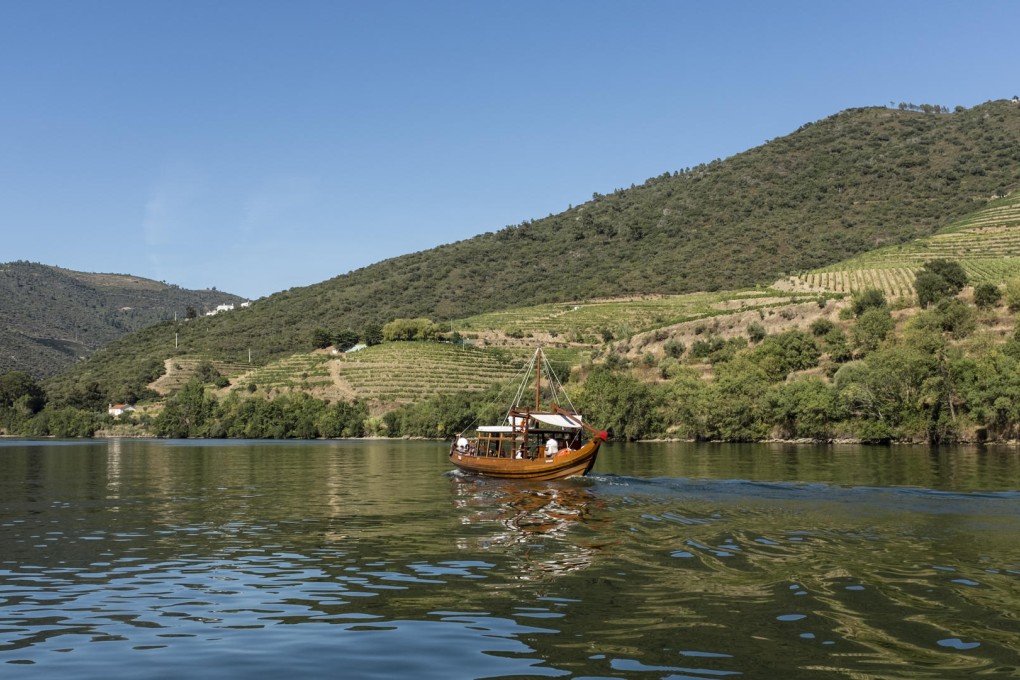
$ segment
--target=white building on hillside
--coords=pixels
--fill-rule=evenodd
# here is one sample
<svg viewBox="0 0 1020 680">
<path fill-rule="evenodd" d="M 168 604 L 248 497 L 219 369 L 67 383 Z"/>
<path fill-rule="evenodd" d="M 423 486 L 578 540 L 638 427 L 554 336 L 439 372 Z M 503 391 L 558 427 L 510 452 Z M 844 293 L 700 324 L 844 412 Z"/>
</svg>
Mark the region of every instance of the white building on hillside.
<svg viewBox="0 0 1020 680">
<path fill-rule="evenodd" d="M 116 404 L 118 405 L 109 404 L 108 411 L 109 415 L 116 418 L 122 415 L 124 413 L 133 412 L 136 410 L 133 406 L 126 404 Z"/>
</svg>

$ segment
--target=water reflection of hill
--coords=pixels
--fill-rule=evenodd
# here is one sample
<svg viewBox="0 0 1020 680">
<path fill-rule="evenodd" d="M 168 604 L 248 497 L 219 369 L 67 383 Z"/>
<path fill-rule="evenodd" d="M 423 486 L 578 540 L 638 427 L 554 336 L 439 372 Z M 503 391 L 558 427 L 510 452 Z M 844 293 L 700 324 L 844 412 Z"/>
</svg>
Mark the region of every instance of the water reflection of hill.
<svg viewBox="0 0 1020 680">
<path fill-rule="evenodd" d="M 786 443 L 746 444 L 669 442 L 665 443 L 641 443 L 608 446 L 600 456 L 597 473 L 615 473 L 638 477 L 672 477 L 676 478 L 814 482 L 852 486 L 905 486 L 958 491 L 1013 489 L 1020 474 L 1020 458 L 1012 447 L 959 446 L 935 448 L 921 445 L 795 444 Z"/>
</svg>

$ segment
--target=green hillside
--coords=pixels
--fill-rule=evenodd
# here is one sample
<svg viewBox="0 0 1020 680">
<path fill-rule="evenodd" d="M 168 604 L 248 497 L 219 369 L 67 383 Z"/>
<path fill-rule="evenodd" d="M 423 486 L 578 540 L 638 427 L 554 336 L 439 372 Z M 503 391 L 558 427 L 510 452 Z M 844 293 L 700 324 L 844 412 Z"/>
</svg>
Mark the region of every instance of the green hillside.
<svg viewBox="0 0 1020 680">
<path fill-rule="evenodd" d="M 129 333 L 161 321 L 184 318 L 189 307 L 201 314 L 219 305 L 240 303 L 242 298 L 213 290 L 194 291 L 130 275 L 84 273 L 28 262 L 0 263 L 0 374 L 10 371 L 24 371 L 38 378 L 55 375 L 88 356 L 98 348 Z"/>
<path fill-rule="evenodd" d="M 882 289 L 889 298 L 913 297 L 915 293 L 913 285 L 915 272 L 927 261 L 940 258 L 959 261 L 973 284 L 987 283 L 1000 284 L 1009 279 L 1020 276 L 1020 192 L 991 202 L 985 207 L 954 222 L 937 234 L 899 245 L 877 249 L 838 264 L 807 272 L 783 281 L 782 286 L 801 291 L 830 291 L 850 293 L 869 287 Z"/>
<path fill-rule="evenodd" d="M 852 109 L 806 125 L 789 135 L 724 160 L 669 172 L 553 215 L 429 250 L 388 260 L 315 285 L 281 292 L 232 314 L 152 327 L 133 335 L 51 383 L 55 393 L 80 391 L 93 382 L 111 395 L 125 384 L 139 384 L 141 374 L 172 356 L 196 354 L 234 363 L 251 359 L 259 366 L 306 348 L 313 330 L 355 328 L 400 317 L 426 316 L 442 322 L 523 306 L 570 302 L 588 310 L 590 300 L 728 290 L 770 284 L 783 276 L 832 264 L 879 247 L 902 244 L 932 234 L 989 203 L 990 198 L 1020 184 L 1020 107 L 1000 100 L 953 113 L 929 113 L 881 108 Z M 642 329 L 673 312 L 652 311 L 609 332 Z M 583 343 L 606 324 L 594 319 L 579 331 Z M 506 331 L 527 336 L 526 324 Z"/>
<path fill-rule="evenodd" d="M 234 382 L 235 390 L 254 384 L 264 392 L 304 391 L 323 398 L 357 398 L 368 402 L 374 411 L 381 412 L 439 394 L 483 391 L 495 383 L 504 384 L 518 376 L 538 344 L 544 346 L 546 354 L 557 366 L 563 380 L 569 380 L 569 369 L 588 361 L 606 345 L 602 330 L 611 328 L 612 337 L 626 338 L 636 334 L 707 319 L 717 321 L 754 312 L 771 315 L 778 310 L 805 305 L 818 310 L 817 302 L 827 298 L 816 293 L 784 293 L 770 289 L 662 296 L 643 300 L 609 300 L 585 303 L 541 305 L 494 312 L 451 322 L 471 344 L 466 346 L 429 342 L 388 342 L 351 353 L 332 355 L 320 352 L 298 353 L 246 373 Z M 663 339 L 672 332 L 663 330 Z"/>
<path fill-rule="evenodd" d="M 560 303 L 515 308 L 482 314 L 453 322 L 452 327 L 469 336 L 497 332 L 496 338 L 489 336 L 492 343 L 498 344 L 503 335 L 502 343 L 520 344 L 512 341 L 522 338 L 535 338 L 547 344 L 585 345 L 594 346 L 613 338 L 619 338 L 679 323 L 723 315 L 738 311 L 749 311 L 787 305 L 792 302 L 815 301 L 820 297 L 818 292 L 790 292 L 769 288 L 746 290 Z"/>
</svg>

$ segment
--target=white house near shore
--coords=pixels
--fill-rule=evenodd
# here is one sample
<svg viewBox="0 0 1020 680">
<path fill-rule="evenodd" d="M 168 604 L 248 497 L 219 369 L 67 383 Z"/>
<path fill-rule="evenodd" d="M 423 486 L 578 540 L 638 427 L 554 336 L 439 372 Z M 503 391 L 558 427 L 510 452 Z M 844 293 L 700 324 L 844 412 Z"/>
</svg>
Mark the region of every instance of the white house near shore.
<svg viewBox="0 0 1020 680">
<path fill-rule="evenodd" d="M 116 404 L 118 405 L 109 404 L 108 411 L 109 415 L 116 418 L 127 412 L 134 412 L 135 408 L 131 405 L 125 404 Z"/>
</svg>

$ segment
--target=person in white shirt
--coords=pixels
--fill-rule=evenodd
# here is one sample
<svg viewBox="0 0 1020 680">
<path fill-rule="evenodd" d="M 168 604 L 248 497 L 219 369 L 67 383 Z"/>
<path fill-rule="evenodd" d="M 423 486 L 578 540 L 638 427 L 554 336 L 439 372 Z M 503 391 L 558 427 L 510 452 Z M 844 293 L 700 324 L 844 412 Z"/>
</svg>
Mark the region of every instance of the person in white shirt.
<svg viewBox="0 0 1020 680">
<path fill-rule="evenodd" d="M 556 439 L 551 436 L 546 443 L 545 448 L 545 452 L 546 456 L 550 457 L 556 455 L 558 451 L 558 443 Z"/>
<path fill-rule="evenodd" d="M 461 434 L 456 442 L 456 447 L 458 451 L 462 452 L 466 452 L 469 447 L 469 443 L 467 439 Z"/>
</svg>

